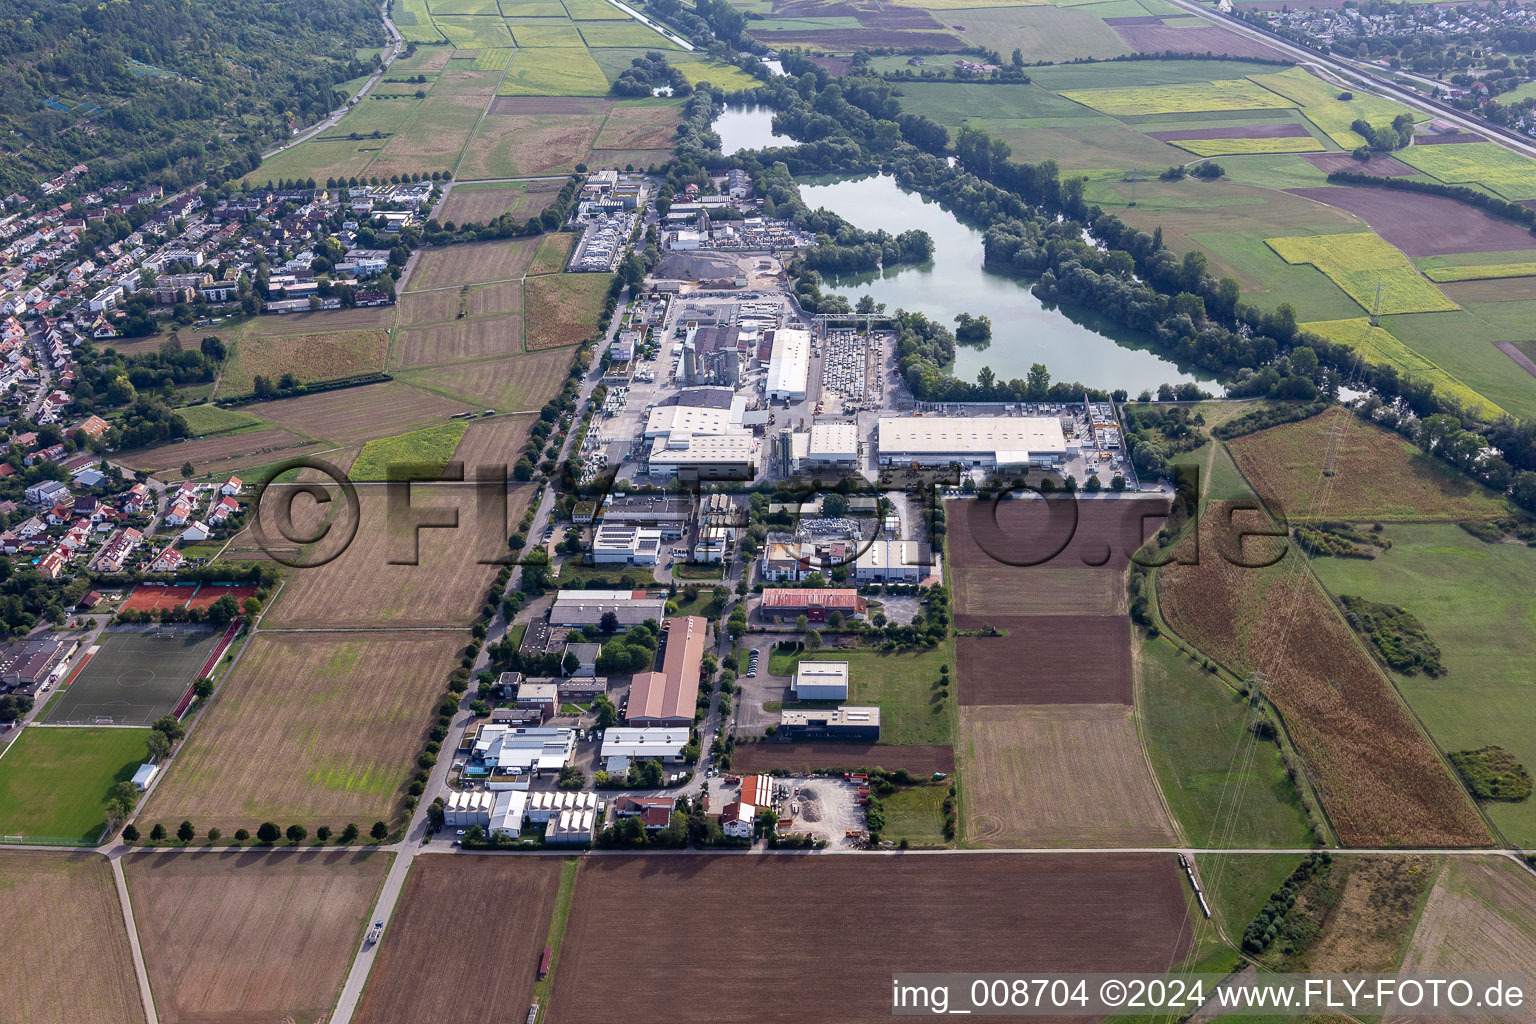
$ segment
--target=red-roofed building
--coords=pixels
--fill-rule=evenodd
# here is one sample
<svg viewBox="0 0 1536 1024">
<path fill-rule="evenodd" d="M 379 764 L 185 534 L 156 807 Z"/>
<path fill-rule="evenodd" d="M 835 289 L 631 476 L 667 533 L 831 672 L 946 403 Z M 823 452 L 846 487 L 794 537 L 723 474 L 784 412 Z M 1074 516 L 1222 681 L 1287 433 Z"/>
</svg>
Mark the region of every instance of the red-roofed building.
<svg viewBox="0 0 1536 1024">
<path fill-rule="evenodd" d="M 795 619 L 804 614 L 810 623 L 824 622 L 831 611 L 841 612 L 845 617 L 866 615 L 868 602 L 854 589 L 807 588 L 803 589 L 764 589 L 758 613 L 766 621 L 782 622 Z"/>
<path fill-rule="evenodd" d="M 700 683 L 700 673 L 707 621 L 699 616 L 683 616 L 665 620 L 661 671 L 641 672 L 633 676 L 626 720 L 629 726 L 648 727 L 687 725 L 693 722 Z"/>
</svg>

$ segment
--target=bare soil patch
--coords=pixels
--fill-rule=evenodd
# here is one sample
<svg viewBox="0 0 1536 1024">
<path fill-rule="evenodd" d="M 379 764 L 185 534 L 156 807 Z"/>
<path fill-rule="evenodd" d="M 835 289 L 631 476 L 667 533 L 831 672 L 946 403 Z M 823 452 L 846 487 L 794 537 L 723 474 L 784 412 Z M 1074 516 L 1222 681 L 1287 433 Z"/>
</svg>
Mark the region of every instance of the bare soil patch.
<svg viewBox="0 0 1536 1024">
<path fill-rule="evenodd" d="M 962 834 L 971 844 L 993 847 L 1094 847 L 1173 845 L 1175 838 L 1152 777 L 1128 705 L 1068 705 L 961 707 L 959 751 L 966 780 Z"/>
<path fill-rule="evenodd" d="M 805 775 L 815 770 L 858 770 L 871 767 L 904 768 L 915 774 L 952 773 L 955 765 L 954 748 L 947 746 L 905 746 L 826 741 L 797 743 L 763 742 L 738 746 L 732 756 L 732 769 L 741 772 L 767 772 L 779 768 Z"/>
<path fill-rule="evenodd" d="M 462 360 L 511 355 L 522 352 L 522 320 L 516 316 L 500 316 L 492 318 L 455 320 L 435 325 L 405 328 L 399 332 L 391 358 L 391 368 L 435 365 Z"/>
<path fill-rule="evenodd" d="M 563 862 L 557 857 L 462 856 L 424 856 L 414 862 L 354 1019 L 361 1024 L 415 1024 L 428 1020 L 441 1024 L 477 1024 L 507 1016 L 509 1006 L 524 1009 L 530 1004 L 557 892 Z M 466 945 L 496 952 L 476 967 L 473 984 L 458 987 L 450 1000 L 428 979 L 452 977 L 464 970 L 463 951 Z"/>
<path fill-rule="evenodd" d="M 331 1012 L 393 855 L 384 852 L 366 853 L 234 850 L 191 853 L 137 853 L 124 858 L 124 870 L 134 901 L 138 928 L 159 1017 L 164 1024 L 206 1024 L 254 1020 L 323 1021 Z"/>
<path fill-rule="evenodd" d="M 793 857 L 683 857 L 596 857 L 583 861 L 545 1020 L 554 1024 L 612 1019 L 615 1005 L 668 1008 L 662 1013 L 640 1015 L 682 1022 L 793 1022 L 806 1020 L 808 1006 L 817 1020 L 856 1022 L 890 1020 L 892 950 L 935 971 L 1009 971 L 1022 962 L 1043 971 L 1164 970 L 1192 946 L 1185 900 L 1173 855 L 1035 856 L 970 856 L 949 858 L 942 872 L 920 857 L 891 858 L 872 870 L 868 859 L 849 856 Z M 716 991 L 721 981 L 719 957 L 699 955 L 699 949 L 751 951 L 730 961 L 730 999 L 677 999 L 678 992 Z M 828 910 L 857 891 L 857 913 Z M 773 906 L 773 914 L 742 914 L 741 906 Z M 614 907 L 623 904 L 625 928 L 614 927 Z M 793 998 L 786 998 L 786 979 L 792 979 Z"/>
<path fill-rule="evenodd" d="M 94 854 L 0 851 L 0 892 L 5 893 L 7 950 L 0 962 L 0 992 L 6 993 L 0 1018 L 18 1024 L 136 1024 L 145 1020 L 123 915 L 107 859 Z"/>
<path fill-rule="evenodd" d="M 1457 133 L 1425 134 L 1415 135 L 1413 139 L 1413 145 L 1436 145 L 1470 143 L 1490 141 L 1483 136 L 1467 132 Z"/>
<path fill-rule="evenodd" d="M 142 820 L 175 824 L 186 818 L 201 830 L 216 825 L 228 835 L 241 826 L 253 831 L 264 821 L 339 828 L 351 821 L 366 830 L 374 821 L 392 818 L 430 724 L 434 700 L 445 691 L 446 678 L 468 636 L 464 631 L 401 631 L 390 633 L 290 633 L 262 630 L 250 642 L 235 672 L 223 683 L 146 807 Z"/>
<path fill-rule="evenodd" d="M 1536 249 L 1536 237 L 1516 224 L 1494 218 L 1475 208 L 1448 198 L 1393 190 L 1364 187 L 1329 186 L 1288 191 L 1345 210 L 1363 219 L 1381 237 L 1411 257 L 1461 253 Z"/>
<path fill-rule="evenodd" d="M 449 418 L 452 414 L 469 408 L 460 403 L 393 381 L 258 404 L 253 411 L 270 421 L 293 430 L 329 439 L 344 445 L 358 444 L 371 439 L 394 435 Z"/>
<path fill-rule="evenodd" d="M 1252 138 L 1257 139 L 1307 137 L 1311 134 L 1299 123 L 1224 127 L 1226 128 L 1185 129 L 1145 132 L 1150 137 L 1164 141 L 1211 139 L 1215 140 Z M 1109 22 L 1115 19 L 1104 19 Z"/>
<path fill-rule="evenodd" d="M 960 637 L 955 641 L 960 705 L 1067 704 L 1132 704 L 1133 698 L 1129 619 L 1124 615 L 1100 616 L 995 616 L 958 615 L 957 627 L 965 629 L 989 625 L 1008 634 L 996 637 Z"/>
<path fill-rule="evenodd" d="M 1310 153 L 1312 154 L 1298 154 L 1326 173 L 1337 171 L 1365 172 L 1375 175 L 1389 177 L 1419 175 L 1417 170 L 1389 156 L 1376 155 L 1367 163 L 1363 164 L 1348 153 Z"/>
<path fill-rule="evenodd" d="M 334 559 L 318 567 L 296 570 L 263 619 L 263 627 L 312 628 L 386 628 L 392 625 L 465 628 L 476 615 L 498 565 L 479 563 L 507 557 L 506 539 L 521 516 L 532 487 L 519 487 L 509 495 L 504 524 L 476 510 L 474 488 L 470 485 L 412 485 L 410 493 L 413 516 L 427 510 L 458 511 L 459 527 L 414 530 L 412 514 L 391 518 L 384 486 L 359 487 L 360 520 L 350 544 Z M 316 559 L 330 555 L 347 537 L 346 525 L 338 520 L 331 533 L 313 547 Z M 302 495 L 293 502 L 297 509 L 313 501 Z M 414 558 L 417 564 L 391 564 L 391 558 L 398 562 Z"/>
</svg>

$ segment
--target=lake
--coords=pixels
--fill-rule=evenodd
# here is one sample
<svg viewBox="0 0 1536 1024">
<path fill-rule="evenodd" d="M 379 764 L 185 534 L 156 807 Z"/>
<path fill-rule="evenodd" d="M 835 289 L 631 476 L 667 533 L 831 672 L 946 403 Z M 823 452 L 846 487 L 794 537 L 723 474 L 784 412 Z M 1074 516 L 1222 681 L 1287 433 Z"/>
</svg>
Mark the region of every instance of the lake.
<svg viewBox="0 0 1536 1024">
<path fill-rule="evenodd" d="M 1044 363 L 1054 380 L 1078 382 L 1106 390 L 1124 388 L 1132 395 L 1159 385 L 1199 380 L 1207 391 L 1221 392 L 1220 386 L 1180 369 L 1176 364 L 1150 350 L 1148 339 L 1082 309 L 1048 308 L 1029 291 L 1034 281 L 995 274 L 983 268 L 983 232 L 963 223 L 937 203 L 902 188 L 887 174 L 819 183 L 801 182 L 802 199 L 811 209 L 826 208 L 859 228 L 897 233 L 911 229 L 925 230 L 934 242 L 934 259 L 927 265 L 904 265 L 881 272 L 824 277 L 823 287 L 854 302 L 866 294 L 890 310 L 919 311 L 953 329 L 955 315 L 966 312 L 991 318 L 993 339 L 985 345 L 958 345 L 953 374 L 973 382 L 981 368 L 988 365 L 999 379 L 1025 378 L 1032 363 Z"/>
<path fill-rule="evenodd" d="M 756 106 L 728 105 L 712 124 L 713 130 L 720 136 L 722 153 L 728 155 L 744 150 L 780 146 L 791 146 L 797 144 L 789 137 L 773 132 L 772 121 L 775 111 L 769 106 Z"/>
</svg>

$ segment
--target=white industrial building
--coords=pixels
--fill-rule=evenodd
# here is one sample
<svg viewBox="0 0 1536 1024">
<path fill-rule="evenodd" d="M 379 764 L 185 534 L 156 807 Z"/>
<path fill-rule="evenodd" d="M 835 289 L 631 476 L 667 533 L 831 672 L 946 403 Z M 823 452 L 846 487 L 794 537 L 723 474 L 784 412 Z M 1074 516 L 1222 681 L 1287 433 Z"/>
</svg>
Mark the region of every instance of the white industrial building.
<svg viewBox="0 0 1536 1024">
<path fill-rule="evenodd" d="M 816 423 L 807 431 L 794 432 L 791 437 L 791 469 L 797 472 L 803 469 L 821 467 L 856 468 L 858 463 L 859 445 L 857 426 L 853 423 Z"/>
<path fill-rule="evenodd" d="M 782 328 L 774 331 L 766 384 L 768 401 L 800 401 L 806 397 L 809 372 L 810 344 L 810 333 L 804 329 Z"/>
<path fill-rule="evenodd" d="M 665 613 L 666 597 L 650 598 L 645 590 L 630 590 L 610 591 L 561 589 L 550 611 L 549 621 L 552 626 L 579 626 L 599 625 L 604 614 L 611 612 L 616 616 L 621 629 L 636 625 L 650 619 L 661 620 Z"/>
<path fill-rule="evenodd" d="M 495 794 L 495 801 L 488 818 L 485 828 L 489 835 L 503 835 L 514 837 L 520 835 L 530 794 L 526 789 L 503 790 Z"/>
<path fill-rule="evenodd" d="M 648 457 L 648 471 L 652 476 L 671 477 L 681 475 L 707 479 L 750 479 L 756 476 L 755 443 L 751 434 L 743 431 L 735 434 L 700 436 L 674 432 L 670 437 L 656 439 Z"/>
<path fill-rule="evenodd" d="M 684 727 L 666 728 L 640 728 L 612 727 L 604 731 L 601 755 L 604 760 L 619 757 L 635 760 L 659 760 L 663 762 L 676 762 L 682 760 L 682 750 L 689 742 L 689 729 Z"/>
<path fill-rule="evenodd" d="M 558 771 L 567 764 L 574 750 L 575 734 L 573 728 L 546 726 L 525 727 L 508 725 L 487 724 L 482 726 L 473 744 L 471 755 L 473 761 L 489 770 L 490 778 L 487 784 L 490 789 L 511 788 L 507 776 L 525 775 L 531 772 Z"/>
<path fill-rule="evenodd" d="M 1016 466 L 1056 466 L 1066 455 L 1076 453 L 1076 442 L 1069 444 L 1060 420 L 1053 417 L 881 417 L 878 422 L 879 461 L 882 465 L 917 464 L 933 466 L 955 465 L 984 468 Z"/>
<path fill-rule="evenodd" d="M 545 830 L 545 845 L 578 845 L 590 843 L 594 839 L 597 820 L 597 812 L 590 810 L 567 810 L 550 819 Z"/>
<path fill-rule="evenodd" d="M 444 814 L 444 825 L 449 828 L 466 829 L 477 825 L 483 828 L 489 827 L 491 813 L 495 808 L 496 794 L 482 790 L 477 791 L 451 791 L 445 801 Z"/>
<path fill-rule="evenodd" d="M 591 549 L 594 564 L 656 565 L 659 559 L 662 541 L 660 529 L 620 524 L 603 523 L 595 533 Z"/>
<path fill-rule="evenodd" d="M 526 808 L 527 819 L 534 823 L 546 823 L 568 811 L 584 811 L 590 813 L 596 811 L 598 807 L 597 793 L 588 791 L 543 790 L 529 793 Z"/>
<path fill-rule="evenodd" d="M 871 582 L 919 582 L 930 573 L 932 566 L 931 550 L 925 542 L 898 540 L 874 540 L 857 557 L 854 568 L 854 579 Z"/>
<path fill-rule="evenodd" d="M 801 661 L 792 682 L 796 700 L 847 700 L 849 666 L 847 662 L 827 661 Z"/>
</svg>

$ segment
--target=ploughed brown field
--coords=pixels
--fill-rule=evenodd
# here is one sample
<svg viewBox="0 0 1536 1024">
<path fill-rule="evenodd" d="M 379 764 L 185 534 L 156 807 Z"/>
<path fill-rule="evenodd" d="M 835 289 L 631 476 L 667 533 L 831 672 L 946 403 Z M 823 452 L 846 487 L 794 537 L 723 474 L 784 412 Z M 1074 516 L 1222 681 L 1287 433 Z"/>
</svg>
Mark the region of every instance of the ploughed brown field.
<svg viewBox="0 0 1536 1024">
<path fill-rule="evenodd" d="M 123 860 L 159 1020 L 164 1024 L 209 1024 L 263 1020 L 308 1023 L 325 1020 L 332 1010 L 393 855 L 383 852 L 216 851 L 204 853 L 136 853 Z"/>
<path fill-rule="evenodd" d="M 1376 233 L 1411 257 L 1463 253 L 1536 249 L 1536 236 L 1512 222 L 1499 220 L 1455 200 L 1403 191 L 1364 187 L 1334 186 L 1288 190 L 1294 194 L 1348 211 L 1364 220 Z M 1366 173 L 1383 174 L 1373 160 Z"/>
<path fill-rule="evenodd" d="M 766 772 L 779 768 L 792 772 L 803 773 L 818 769 L 856 770 L 873 767 L 892 769 L 903 768 L 915 774 L 938 772 L 952 773 L 955 765 L 954 749 L 949 746 L 907 746 L 828 741 L 791 743 L 762 742 L 737 746 L 732 756 L 732 770 L 745 773 Z"/>
<path fill-rule="evenodd" d="M 1113 616 L 1017 616 L 957 615 L 956 625 L 963 630 L 989 625 L 1008 635 L 994 637 L 960 637 L 955 641 L 960 704 L 971 705 L 1133 703 L 1129 618 L 1124 614 Z"/>
<path fill-rule="evenodd" d="M 1292 548 L 1270 568 L 1243 568 L 1221 554 L 1217 536 L 1227 519 L 1228 502 L 1212 502 L 1202 519 L 1201 558 L 1197 565 L 1171 565 L 1157 571 L 1158 595 L 1163 616 L 1173 631 L 1243 677 L 1262 670 L 1269 676 L 1263 692 L 1280 712 L 1340 840 L 1348 846 L 1479 846 L 1491 840 L 1465 794 L 1387 680 Z M 1256 513 L 1240 513 L 1232 520 L 1247 529 L 1260 529 Z M 1265 560 L 1263 550 L 1250 542 L 1242 556 L 1251 564 Z"/>
<path fill-rule="evenodd" d="M 356 1024 L 475 1024 L 521 1017 L 531 1001 L 561 874 L 562 860 L 556 857 L 461 856 L 422 856 L 414 862 L 354 1017 Z M 446 994 L 437 982 L 463 974 L 465 982 Z M 465 950 L 483 950 L 487 955 L 466 965 Z"/>
<path fill-rule="evenodd" d="M 12 1024 L 137 1024 L 145 1019 L 122 910 L 107 859 L 96 854 L 0 851 L 0 893 L 4 900 L 6 954 L 0 958 L 0 1020 Z"/>
<path fill-rule="evenodd" d="M 605 1020 L 707 1022 L 889 1021 L 892 971 L 1162 971 L 1186 954 L 1192 943 L 1185 896 L 1174 855 L 1085 855 L 980 855 L 945 858 L 940 871 L 931 858 L 793 857 L 601 857 L 584 859 L 578 874 L 570 916 L 545 1017 L 546 1024 L 585 1024 Z"/>
</svg>

